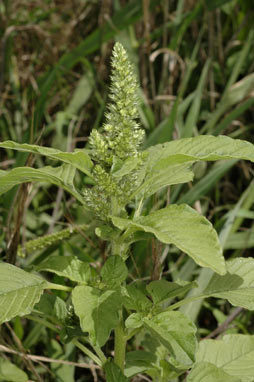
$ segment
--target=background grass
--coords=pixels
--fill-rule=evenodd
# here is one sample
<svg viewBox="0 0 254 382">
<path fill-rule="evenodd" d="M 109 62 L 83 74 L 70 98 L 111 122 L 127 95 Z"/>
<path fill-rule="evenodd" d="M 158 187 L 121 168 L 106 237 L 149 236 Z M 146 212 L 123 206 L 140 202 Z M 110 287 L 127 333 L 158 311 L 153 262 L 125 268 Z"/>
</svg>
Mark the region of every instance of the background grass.
<svg viewBox="0 0 254 382">
<path fill-rule="evenodd" d="M 106 0 L 102 1 L 90 0 L 3 0 L 0 4 L 0 138 L 55 147 L 67 151 L 84 147 L 91 129 L 102 127 L 110 79 L 110 56 L 114 41 L 120 41 L 126 48 L 141 83 L 139 111 L 142 125 L 146 131 L 145 147 L 170 140 L 202 134 L 223 134 L 253 142 L 254 114 L 254 52 L 253 7 L 252 0 L 152 0 L 134 1 Z M 106 258 L 106 245 L 95 237 L 92 228 L 81 229 L 68 240 L 31 253 L 24 259 L 16 257 L 18 245 L 25 247 L 26 242 L 40 236 L 79 224 L 89 224 L 92 218 L 74 199 L 56 187 L 38 183 L 11 190 L 0 199 L 0 257 L 29 269 L 51 254 L 71 253 L 99 264 Z M 147 203 L 147 211 L 160 207 L 168 203 L 188 203 L 209 218 L 217 229 L 226 257 L 253 256 L 254 237 L 253 220 L 254 216 L 253 205 L 254 200 L 253 167 L 249 162 L 222 161 L 214 164 L 197 164 L 195 168 L 196 177 L 193 183 L 175 186 L 160 192 Z M 203 287 L 211 277 L 207 270 L 201 270 L 174 247 L 154 242 L 140 242 L 134 246 L 129 264 L 131 278 L 157 279 L 161 274 L 169 280 L 183 279 L 190 280 L 195 276 Z M 18 318 L 1 328 L 0 342 L 7 347 L 72 362 L 81 360 L 81 354 L 70 344 L 61 345 L 59 336 L 46 326 L 51 322 L 38 322 Z M 253 333 L 253 315 L 249 312 L 237 311 L 224 301 L 211 299 L 186 305 L 181 309 L 199 324 L 199 337 L 219 335 L 214 330 L 229 317 L 235 322 L 222 329 L 228 332 Z M 18 356 L 1 353 L 31 374 L 31 379 L 62 382 L 104 380 L 94 368 L 82 369 L 71 365 L 29 361 Z M 0 150 L 0 169 L 5 170 L 25 164 L 38 167 L 48 164 L 47 160 L 22 153 Z M 140 346 L 138 340 L 131 345 L 132 350 Z M 134 381 L 144 381 L 145 376 L 139 376 Z M 87 180 L 80 178 L 78 182 L 85 184 Z M 56 275 L 52 280 L 61 283 Z M 60 296 L 66 299 L 66 294 L 59 292 Z"/>
</svg>

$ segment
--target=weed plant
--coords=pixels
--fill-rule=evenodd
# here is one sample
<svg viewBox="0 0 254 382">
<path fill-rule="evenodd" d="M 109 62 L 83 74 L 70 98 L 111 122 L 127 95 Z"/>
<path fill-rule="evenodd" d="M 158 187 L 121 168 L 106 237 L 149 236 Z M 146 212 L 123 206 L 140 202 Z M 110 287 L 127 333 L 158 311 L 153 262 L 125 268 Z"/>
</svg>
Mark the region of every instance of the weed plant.
<svg viewBox="0 0 254 382">
<path fill-rule="evenodd" d="M 149 208 L 149 204 L 156 193 L 170 186 L 189 182 L 194 178 L 193 165 L 198 162 L 245 159 L 254 162 L 254 146 L 249 142 L 222 136 L 202 135 L 155 144 L 142 151 L 144 133 L 138 121 L 138 83 L 125 49 L 119 42 L 113 48 L 110 100 L 106 115 L 106 121 L 101 130 L 93 129 L 89 138 L 89 148 L 66 152 L 52 148 L 11 141 L 0 142 L 1 148 L 42 155 L 63 164 L 56 167 L 46 166 L 38 168 L 24 166 L 0 172 L 0 193 L 4 194 L 18 184 L 37 181 L 47 182 L 63 188 L 83 206 L 84 212 L 88 209 L 94 218 L 89 227 L 85 224 L 33 240 L 18 248 L 21 256 L 59 243 L 73 234 L 93 229 L 98 239 L 93 244 L 97 249 L 97 243 L 104 242 L 104 260 L 102 266 L 89 255 L 77 253 L 74 245 L 71 253 L 49 254 L 45 253 L 30 264 L 24 260 L 25 270 L 6 262 L 0 262 L 0 313 L 1 323 L 23 316 L 52 330 L 68 350 L 77 348 L 99 368 L 108 382 L 122 382 L 133 381 L 140 374 L 154 382 L 179 381 L 184 378 L 188 382 L 217 381 L 243 382 L 252 381 L 254 372 L 253 352 L 254 342 L 253 336 L 246 334 L 228 334 L 218 340 L 207 339 L 200 341 L 196 334 L 197 328 L 190 315 L 182 308 L 196 301 L 211 297 L 228 301 L 232 305 L 250 310 L 254 309 L 253 285 L 254 281 L 254 259 L 239 257 L 225 261 L 222 246 L 216 231 L 208 219 L 185 203 L 175 204 L 164 202 L 157 208 Z M 161 274 L 159 267 L 153 273 L 153 281 L 138 277 L 132 280 L 130 269 L 133 256 L 133 247 L 139 243 L 155 243 L 155 239 L 167 247 L 173 245 L 189 257 L 192 264 L 196 264 L 204 269 L 197 278 L 194 271 L 187 281 L 184 273 L 169 280 Z M 3 379 L 28 381 L 27 373 L 3 358 L 0 371 Z M 206 277 L 206 283 L 200 282 L 200 276 Z M 40 378 L 40 371 L 32 370 Z M 79 181 L 74 177 L 79 170 Z M 174 268 L 173 264 L 169 270 L 173 275 Z M 52 280 L 48 274 L 55 274 Z"/>
</svg>

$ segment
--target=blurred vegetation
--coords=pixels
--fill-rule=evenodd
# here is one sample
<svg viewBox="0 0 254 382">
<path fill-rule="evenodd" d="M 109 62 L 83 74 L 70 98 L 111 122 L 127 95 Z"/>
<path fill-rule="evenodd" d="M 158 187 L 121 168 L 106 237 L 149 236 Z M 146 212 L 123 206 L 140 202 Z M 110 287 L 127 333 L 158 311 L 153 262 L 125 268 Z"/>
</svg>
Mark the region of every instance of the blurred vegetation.
<svg viewBox="0 0 254 382">
<path fill-rule="evenodd" d="M 118 40 L 124 45 L 135 68 L 141 84 L 139 109 L 142 125 L 146 130 L 144 147 L 174 139 L 205 134 L 215 135 L 222 134 L 247 140 L 253 143 L 254 115 L 254 59 L 253 2 L 249 0 L 145 0 L 141 1 L 111 0 L 98 1 L 92 0 L 3 0 L 0 4 L 0 139 L 39 144 L 67 151 L 85 147 L 89 133 L 94 128 L 100 128 L 103 124 L 110 77 L 110 57 L 113 43 Z M 70 253 L 97 263 L 103 262 L 107 254 L 105 243 L 94 236 L 92 227 L 93 219 L 71 196 L 53 186 L 37 183 L 22 186 L 9 192 L 0 199 L 0 257 L 29 269 L 53 253 L 59 254 Z M 253 166 L 247 162 L 231 160 L 207 165 L 203 163 L 196 165 L 194 182 L 186 185 L 173 186 L 151 198 L 147 206 L 147 211 L 169 203 L 189 203 L 211 220 L 218 232 L 226 257 L 252 256 L 254 244 L 254 201 Z M 194 263 L 172 246 L 163 246 L 154 240 L 135 244 L 129 264 L 131 276 L 156 279 L 162 275 L 169 280 L 183 279 L 188 281 L 196 274 L 202 287 L 209 281 L 207 270 L 200 270 Z M 0 334 L 0 343 L 19 351 L 72 362 L 88 362 L 71 344 L 61 345 L 58 337 L 42 322 L 16 318 L 11 325 L 3 325 Z M 62 382 L 102 381 L 103 377 L 92 367 L 84 369 L 71 365 L 29 360 L 15 355 L 6 355 L 15 363 L 30 373 L 31 379 Z M 211 299 L 205 302 L 196 302 L 185 306 L 183 311 L 199 323 L 199 336 L 215 336 L 212 331 L 236 310 L 224 301 Z M 15 257 L 18 247 L 25 252 L 27 242 L 40 236 L 56 233 L 67 227 L 73 227 L 74 235 L 64 241 L 51 241 L 47 248 L 37 248 L 25 258 Z M 38 167 L 48 162 L 38 156 L 0 150 L 0 170 L 6 170 L 23 164 Z M 224 329 L 228 332 L 253 333 L 253 313 L 240 311 L 231 326 Z M 144 376 L 137 376 L 135 382 L 149 380 Z M 89 180 L 80 177 L 77 181 L 84 184 Z M 137 339 L 132 350 L 141 346 Z M 65 297 L 65 292 L 59 292 L 60 296 Z M 51 279 L 57 281 L 57 275 Z"/>
</svg>

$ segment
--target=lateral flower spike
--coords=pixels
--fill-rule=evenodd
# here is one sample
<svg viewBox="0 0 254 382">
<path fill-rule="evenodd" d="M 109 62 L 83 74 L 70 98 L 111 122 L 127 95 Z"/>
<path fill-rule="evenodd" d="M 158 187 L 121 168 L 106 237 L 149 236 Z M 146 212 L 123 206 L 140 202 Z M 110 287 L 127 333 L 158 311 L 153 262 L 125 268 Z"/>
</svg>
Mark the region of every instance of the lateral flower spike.
<svg viewBox="0 0 254 382">
<path fill-rule="evenodd" d="M 90 144 L 92 147 L 94 155 L 94 159 L 106 165 L 112 165 L 114 156 L 124 161 L 129 157 L 138 156 L 138 150 L 144 136 L 144 132 L 137 123 L 138 113 L 137 104 L 138 106 L 138 98 L 137 93 L 138 87 L 138 83 L 131 64 L 128 59 L 127 53 L 121 44 L 117 42 L 113 48 L 112 67 L 111 84 L 109 97 L 112 102 L 108 107 L 108 111 L 106 114 L 106 122 L 103 127 L 105 135 L 100 134 L 96 131 L 92 131 L 90 138 Z"/>
</svg>

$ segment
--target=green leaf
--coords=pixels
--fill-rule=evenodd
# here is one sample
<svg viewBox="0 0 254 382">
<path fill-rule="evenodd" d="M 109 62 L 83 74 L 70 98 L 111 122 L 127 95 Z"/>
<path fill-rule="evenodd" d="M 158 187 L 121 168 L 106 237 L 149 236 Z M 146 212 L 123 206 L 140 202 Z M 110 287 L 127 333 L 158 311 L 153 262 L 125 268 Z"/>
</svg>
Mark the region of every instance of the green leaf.
<svg viewBox="0 0 254 382">
<path fill-rule="evenodd" d="M 219 8 L 223 6 L 225 4 L 233 0 L 213 0 L 212 2 L 208 0 L 205 0 L 205 4 L 208 10 L 211 11 L 217 8 Z"/>
<path fill-rule="evenodd" d="M 152 303 L 146 296 L 144 288 L 142 284 L 138 284 L 136 283 L 134 284 L 129 285 L 125 288 L 122 288 L 123 299 L 123 303 L 126 308 L 132 310 L 141 311 L 146 311 L 150 309 L 152 305 Z"/>
<path fill-rule="evenodd" d="M 126 364 L 124 372 L 125 375 L 130 378 L 139 373 L 142 373 L 151 368 L 156 362 L 156 357 L 153 353 L 139 350 L 137 351 L 132 351 L 127 353 L 126 356 Z"/>
<path fill-rule="evenodd" d="M 181 296 L 186 293 L 191 289 L 198 286 L 196 282 L 188 282 L 187 281 L 185 285 L 178 284 L 177 282 L 169 282 L 165 280 L 156 280 L 148 284 L 146 288 L 148 292 L 152 297 L 154 303 L 156 304 L 160 303 L 165 300 L 170 298 L 174 298 L 178 296 Z"/>
<path fill-rule="evenodd" d="M 235 139 L 225 136 L 220 136 L 216 137 L 207 135 L 206 137 L 201 135 L 193 138 L 185 138 L 153 146 L 147 150 L 148 154 L 148 168 L 150 172 L 157 168 L 164 167 L 178 163 L 198 161 L 211 161 L 227 159 L 244 159 L 254 162 L 254 146 L 247 141 Z"/>
<path fill-rule="evenodd" d="M 224 370 L 226 373 L 235 378 L 239 378 L 240 382 L 252 382 L 254 374 L 254 336 L 238 334 L 234 334 L 232 335 L 225 335 L 222 340 L 204 340 L 200 342 L 196 357 L 198 362 L 208 362 Z"/>
<path fill-rule="evenodd" d="M 133 193 L 132 198 L 137 195 L 142 194 L 146 197 L 150 196 L 163 187 L 175 184 L 184 183 L 188 182 L 193 180 L 194 174 L 190 168 L 190 163 L 186 164 L 187 163 L 181 164 L 171 164 L 170 166 L 165 162 L 161 161 L 157 166 L 151 167 L 148 166 L 146 172 L 146 176 L 142 185 Z"/>
<path fill-rule="evenodd" d="M 111 330 L 117 326 L 119 319 L 118 313 L 121 306 L 121 297 L 116 291 L 108 290 L 104 292 L 98 289 L 87 286 L 77 286 L 72 293 L 72 299 L 75 312 L 80 319 L 80 324 L 83 331 L 89 333 L 90 339 L 93 344 L 96 344 L 101 347 L 105 344 L 109 337 Z"/>
<path fill-rule="evenodd" d="M 44 182 L 48 182 L 56 185 L 62 188 L 71 194 L 79 201 L 84 205 L 84 201 L 82 197 L 75 189 L 73 185 L 73 178 L 75 173 L 75 169 L 71 166 L 65 164 L 59 167 L 54 167 L 48 166 L 38 169 L 27 167 L 21 167 L 15 168 L 10 171 L 1 172 L 0 177 L 0 195 L 6 192 L 15 186 L 22 183 L 37 181 Z"/>
<path fill-rule="evenodd" d="M 59 297 L 55 295 L 47 293 L 44 293 L 41 297 L 39 302 L 34 306 L 34 310 L 35 310 L 40 313 L 49 317 L 55 317 L 62 322 L 65 322 L 66 317 L 67 319 L 67 314 L 68 314 L 65 302 Z"/>
<path fill-rule="evenodd" d="M 85 74 L 80 78 L 73 94 L 70 102 L 67 108 L 66 109 L 66 113 L 70 115 L 76 115 L 81 108 L 89 99 L 91 95 L 95 85 L 95 81 L 92 70 L 87 70 Z"/>
<path fill-rule="evenodd" d="M 120 368 L 112 361 L 108 361 L 105 365 L 104 368 L 106 376 L 106 381 L 109 382 L 128 382 L 129 380 L 122 372 Z"/>
<path fill-rule="evenodd" d="M 126 328 L 141 328 L 139 327 L 143 326 L 142 315 L 138 313 L 133 313 L 126 319 L 125 324 Z"/>
<path fill-rule="evenodd" d="M 109 288 L 114 288 L 119 285 L 127 278 L 128 274 L 128 270 L 124 262 L 121 257 L 116 255 L 117 256 L 113 256 L 109 257 L 103 266 L 101 270 L 101 273 L 102 281 L 106 283 Z"/>
<path fill-rule="evenodd" d="M 0 360 L 0 381 L 7 382 L 27 382 L 29 378 L 28 378 L 27 374 L 15 365 L 8 361 L 2 358 Z"/>
<path fill-rule="evenodd" d="M 139 157 L 129 157 L 129 158 L 120 164 L 120 163 L 118 164 L 117 169 L 118 170 L 112 171 L 112 175 L 115 177 L 122 177 L 128 174 L 136 168 L 141 161 Z"/>
<path fill-rule="evenodd" d="M 223 369 L 219 368 L 212 364 L 208 362 L 197 362 L 199 363 L 195 364 L 191 372 L 188 376 L 187 378 L 187 382 L 241 382 L 240 378 L 235 378 L 225 372 Z"/>
<path fill-rule="evenodd" d="M 44 288 L 45 288 L 47 283 L 42 278 L 24 271 L 18 267 L 5 263 L 0 263 L 0 324 L 11 319 L 16 316 L 22 316 L 28 314 L 32 311 L 33 307 L 39 300 Z"/>
<path fill-rule="evenodd" d="M 166 311 L 155 316 L 151 319 L 143 318 L 144 324 L 151 333 L 158 340 L 169 350 L 177 361 L 185 365 L 191 365 L 195 358 L 196 344 L 197 344 L 195 335 L 196 331 L 196 328 L 192 321 L 183 314 L 184 313 L 178 312 Z"/>
<path fill-rule="evenodd" d="M 202 216 L 196 211 L 188 206 L 184 205 L 171 205 L 163 209 L 151 213 L 147 216 L 137 218 L 135 221 L 116 217 L 112 217 L 112 221 L 114 225 L 123 230 L 129 228 L 131 233 L 135 231 L 140 230 L 153 233 L 161 242 L 168 244 L 173 244 L 191 257 L 198 264 L 204 267 L 207 267 L 222 275 L 226 273 L 225 262 L 222 255 L 222 251 L 217 234 L 212 225 L 206 218 Z"/>
<path fill-rule="evenodd" d="M 228 238 L 225 244 L 224 249 L 240 249 L 253 248 L 254 246 L 254 233 L 252 229 L 241 232 L 233 233 L 229 234 Z"/>
<path fill-rule="evenodd" d="M 89 263 L 80 261 L 76 256 L 60 256 L 52 256 L 48 258 L 36 267 L 36 271 L 46 271 L 54 273 L 60 276 L 65 277 L 73 281 L 86 284 L 91 277 L 91 271 Z"/>
<path fill-rule="evenodd" d="M 193 134 L 193 130 L 195 127 L 197 123 L 200 114 L 200 110 L 203 93 L 203 90 L 207 80 L 208 71 L 211 63 L 210 59 L 208 59 L 205 64 L 202 70 L 195 94 L 195 96 L 187 116 L 182 135 L 183 138 L 191 137 Z"/>
<path fill-rule="evenodd" d="M 63 152 L 59 150 L 52 148 L 35 145 L 25 144 L 21 144 L 11 141 L 0 142 L 0 147 L 10 149 L 37 154 L 43 155 L 51 159 L 61 161 L 70 164 L 81 171 L 90 176 L 91 176 L 90 170 L 93 168 L 93 164 L 89 156 L 85 150 L 80 150 L 78 149 L 73 152 Z"/>
<path fill-rule="evenodd" d="M 228 300 L 232 305 L 236 306 L 240 306 L 250 310 L 254 310 L 254 259 L 250 258 L 238 258 L 231 260 L 227 261 L 227 274 L 223 276 L 214 275 L 206 288 L 203 293 L 206 297 L 212 296 L 220 298 L 224 298 Z"/>
</svg>

